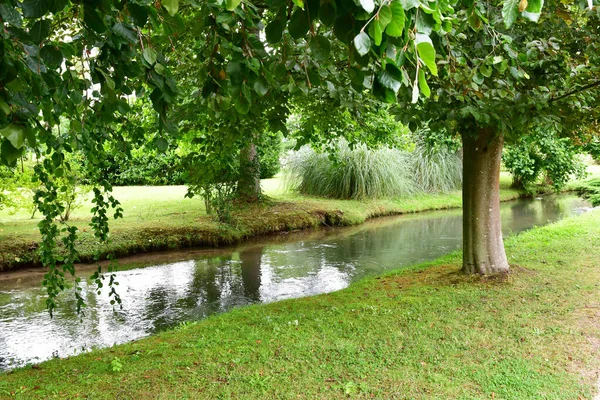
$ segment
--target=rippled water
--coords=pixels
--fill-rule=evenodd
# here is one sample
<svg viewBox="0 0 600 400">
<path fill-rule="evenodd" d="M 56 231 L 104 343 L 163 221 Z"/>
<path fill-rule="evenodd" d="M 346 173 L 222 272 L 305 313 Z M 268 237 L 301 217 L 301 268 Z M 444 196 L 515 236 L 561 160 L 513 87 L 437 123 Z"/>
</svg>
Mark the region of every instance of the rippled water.
<svg viewBox="0 0 600 400">
<path fill-rule="evenodd" d="M 113 309 L 105 292 L 98 296 L 93 287 L 83 283 L 83 291 L 88 306 L 83 315 L 73 313 L 75 303 L 71 291 L 62 294 L 59 310 L 52 320 L 45 310 L 45 299 L 40 272 L 5 275 L 0 280 L 0 370 L 7 369 L 56 357 L 63 357 L 98 347 L 105 347 L 139 338 L 174 326 L 184 321 L 195 320 L 242 305 L 310 295 L 338 290 L 363 277 L 433 259 L 460 248 L 462 223 L 459 210 L 375 219 L 357 227 L 316 230 L 294 234 L 282 234 L 257 240 L 237 247 L 215 250 L 173 252 L 140 256 L 121 260 L 123 271 L 118 272 L 119 292 L 123 300 L 123 309 Z M 521 200 L 502 204 L 501 209 L 504 233 L 517 232 L 571 215 L 589 204 L 572 195 L 561 195 L 532 200 Z"/>
</svg>

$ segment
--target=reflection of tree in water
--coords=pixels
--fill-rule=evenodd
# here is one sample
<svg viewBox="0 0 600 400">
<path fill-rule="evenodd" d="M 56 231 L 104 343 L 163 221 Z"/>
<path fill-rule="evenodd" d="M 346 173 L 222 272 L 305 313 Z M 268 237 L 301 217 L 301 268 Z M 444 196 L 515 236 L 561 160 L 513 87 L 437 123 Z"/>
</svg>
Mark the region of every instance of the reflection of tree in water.
<svg viewBox="0 0 600 400">
<path fill-rule="evenodd" d="M 160 285 L 161 286 L 155 286 L 150 288 L 147 295 L 147 300 L 145 304 L 146 309 L 143 317 L 145 320 L 152 321 L 154 328 L 150 330 L 157 332 L 170 326 L 174 323 L 173 319 L 173 315 L 170 311 L 171 307 L 167 290 L 164 286 Z"/>
<path fill-rule="evenodd" d="M 516 202 L 503 205 L 502 209 L 511 212 L 508 214 L 502 213 L 503 227 L 503 232 L 508 233 L 512 232 L 517 233 L 535 226 L 541 226 L 559 219 L 566 213 L 567 207 L 565 199 L 553 196 L 545 196 L 540 199 L 530 200 L 520 200 Z M 573 208 L 572 200 L 568 207 Z"/>
<path fill-rule="evenodd" d="M 542 223 L 545 223 L 549 221 L 554 221 L 556 220 L 565 213 L 565 203 L 554 197 L 545 197 L 541 202 L 541 207 Z"/>
<path fill-rule="evenodd" d="M 241 275 L 243 284 L 244 296 L 252 301 L 260 302 L 261 270 L 261 265 L 263 253 L 263 247 L 257 247 L 252 247 L 240 252 L 239 255 L 241 263 Z"/>
</svg>

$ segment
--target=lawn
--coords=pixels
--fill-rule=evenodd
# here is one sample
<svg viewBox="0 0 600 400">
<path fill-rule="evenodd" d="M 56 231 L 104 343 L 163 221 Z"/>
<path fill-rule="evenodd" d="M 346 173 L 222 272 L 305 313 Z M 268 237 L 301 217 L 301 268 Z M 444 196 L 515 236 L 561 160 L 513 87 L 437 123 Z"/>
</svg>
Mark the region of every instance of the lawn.
<svg viewBox="0 0 600 400">
<path fill-rule="evenodd" d="M 434 262 L 364 280 L 338 292 L 312 297 L 241 308 L 135 342 L 7 373 L 0 378 L 0 393 L 22 399 L 84 397 L 98 399 L 131 398 L 189 399 L 196 398 L 269 399 L 306 398 L 507 399 L 592 399 L 596 389 L 600 339 L 600 212 L 592 212 L 508 238 L 506 246 L 513 272 L 505 281 L 468 277 L 460 273 L 460 254 L 456 253 Z"/>
</svg>

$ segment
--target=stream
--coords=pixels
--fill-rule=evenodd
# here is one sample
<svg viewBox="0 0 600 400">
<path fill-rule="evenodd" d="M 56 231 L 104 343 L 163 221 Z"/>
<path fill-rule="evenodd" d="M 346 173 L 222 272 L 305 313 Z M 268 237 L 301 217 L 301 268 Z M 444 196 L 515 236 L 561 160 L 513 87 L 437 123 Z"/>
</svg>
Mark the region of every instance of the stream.
<svg viewBox="0 0 600 400">
<path fill-rule="evenodd" d="M 60 295 L 58 310 L 51 320 L 45 308 L 45 290 L 41 287 L 42 271 L 21 271 L 0 275 L 0 371 L 46 360 L 55 357 L 64 357 L 141 338 L 173 327 L 185 321 L 199 320 L 212 314 L 225 312 L 235 307 L 331 292 L 345 288 L 352 282 L 365 277 L 435 259 L 460 248 L 462 224 L 460 209 L 373 219 L 359 226 L 340 228 L 326 228 L 261 237 L 238 245 L 216 249 L 190 250 L 148 254 L 120 259 L 117 289 L 123 300 L 122 309 L 111 307 L 106 288 L 99 296 L 94 286 L 82 280 L 82 292 L 87 304 L 83 315 L 76 315 L 73 289 Z M 501 212 L 504 236 L 555 221 L 578 213 L 590 204 L 571 194 L 566 194 L 502 203 Z M 92 267 L 82 266 L 85 276 L 90 276 Z"/>
</svg>

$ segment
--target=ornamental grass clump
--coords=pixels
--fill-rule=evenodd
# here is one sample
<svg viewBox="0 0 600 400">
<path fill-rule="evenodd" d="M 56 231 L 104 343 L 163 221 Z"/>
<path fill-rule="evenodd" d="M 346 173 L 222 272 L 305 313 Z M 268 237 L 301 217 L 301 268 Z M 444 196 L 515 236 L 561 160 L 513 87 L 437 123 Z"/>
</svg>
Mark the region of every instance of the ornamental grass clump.
<svg viewBox="0 0 600 400">
<path fill-rule="evenodd" d="M 448 192 L 460 189 L 462 185 L 462 162 L 457 154 L 445 149 L 430 149 L 424 146 L 417 146 L 411 154 L 412 166 L 416 185 L 424 192 Z"/>
<path fill-rule="evenodd" d="M 389 197 L 404 197 L 426 192 L 438 192 L 454 190 L 460 187 L 461 167 L 459 158 L 451 153 L 417 150 L 411 152 L 385 147 L 370 149 L 364 145 L 356 145 L 353 149 L 345 142 L 339 142 L 332 153 L 318 153 L 309 147 L 305 147 L 289 156 L 286 171 L 286 186 L 305 195 L 345 199 L 371 199 Z"/>
</svg>

